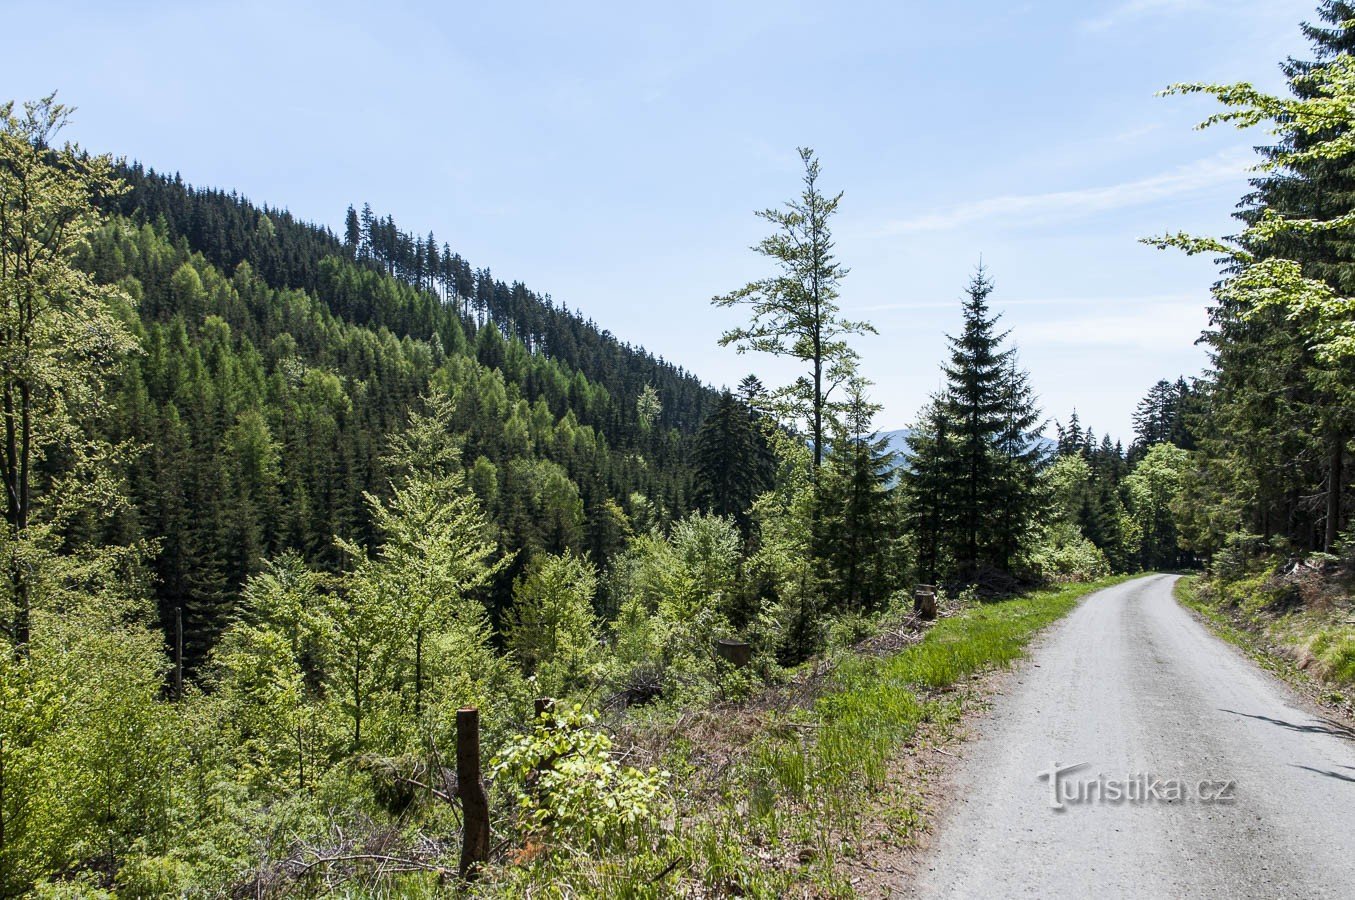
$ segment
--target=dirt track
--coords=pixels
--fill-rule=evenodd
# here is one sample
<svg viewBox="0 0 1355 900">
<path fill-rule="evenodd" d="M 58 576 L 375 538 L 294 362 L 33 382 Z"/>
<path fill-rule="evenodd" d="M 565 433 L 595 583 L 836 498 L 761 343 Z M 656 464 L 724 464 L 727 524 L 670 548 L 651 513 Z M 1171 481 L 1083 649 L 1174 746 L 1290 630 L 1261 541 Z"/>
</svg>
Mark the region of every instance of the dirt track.
<svg viewBox="0 0 1355 900">
<path fill-rule="evenodd" d="M 1173 600 L 1171 576 L 1152 576 L 1093 594 L 1033 647 L 1030 658 L 966 749 L 954 782 L 957 794 L 912 888 L 927 897 L 1355 897 L 1355 732 L 1319 717 L 1285 687 L 1207 631 Z M 1060 774 L 1057 798 L 1047 773 L 1053 764 L 1079 767 Z"/>
</svg>

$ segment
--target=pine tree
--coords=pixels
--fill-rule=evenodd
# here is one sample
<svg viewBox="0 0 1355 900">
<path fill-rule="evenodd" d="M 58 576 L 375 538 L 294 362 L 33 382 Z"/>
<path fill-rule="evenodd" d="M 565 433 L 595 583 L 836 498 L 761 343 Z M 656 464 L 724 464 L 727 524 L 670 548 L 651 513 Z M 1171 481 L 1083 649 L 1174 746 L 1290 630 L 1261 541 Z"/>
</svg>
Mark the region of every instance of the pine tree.
<svg viewBox="0 0 1355 900">
<path fill-rule="evenodd" d="M 914 484 L 910 491 L 916 503 L 920 494 L 939 505 L 936 510 L 912 515 L 913 528 L 931 521 L 938 530 L 919 539 L 925 547 L 934 539 L 939 545 L 924 552 L 927 570 L 944 554 L 950 558 L 950 574 L 962 582 L 974 582 L 992 571 L 1009 577 L 1029 537 L 1035 533 L 1041 507 L 1039 473 L 1043 456 L 1036 443 L 1039 417 L 1026 376 L 1015 364 L 1015 351 L 1002 346 L 1008 334 L 995 331 L 998 317 L 990 313 L 987 300 L 994 288 L 981 265 L 969 284 L 963 306 L 964 328 L 959 336 L 950 338 L 951 358 L 942 368 L 948 385 L 934 403 L 940 408 L 931 412 L 909 460 Z"/>
<path fill-rule="evenodd" d="M 857 377 L 848 382 L 842 423 L 836 427 L 815 500 L 820 510 L 815 518 L 815 551 L 822 565 L 821 583 L 830 608 L 858 612 L 870 612 L 880 609 L 897 579 L 896 536 L 898 529 L 893 487 L 894 460 L 886 442 L 875 433 L 872 422 L 880 407 L 867 399 L 865 379 Z"/>
<path fill-rule="evenodd" d="M 775 465 L 769 445 L 750 409 L 726 390 L 698 431 L 693 452 L 697 480 L 694 497 L 700 509 L 722 516 L 732 517 L 746 537 L 751 529 L 751 512 L 754 501 L 770 487 Z"/>
</svg>

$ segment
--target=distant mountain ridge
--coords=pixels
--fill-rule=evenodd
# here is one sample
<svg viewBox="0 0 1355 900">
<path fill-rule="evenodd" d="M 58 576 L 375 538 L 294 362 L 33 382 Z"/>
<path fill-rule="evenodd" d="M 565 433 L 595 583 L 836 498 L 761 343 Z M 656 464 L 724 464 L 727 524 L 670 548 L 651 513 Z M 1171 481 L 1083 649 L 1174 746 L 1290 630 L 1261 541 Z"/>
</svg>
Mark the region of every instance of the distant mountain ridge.
<svg viewBox="0 0 1355 900">
<path fill-rule="evenodd" d="M 908 427 L 887 431 L 881 431 L 877 433 L 878 437 L 886 440 L 888 449 L 896 454 L 895 465 L 903 465 L 908 449 L 907 440 L 914 430 Z M 1057 447 L 1057 442 L 1041 434 L 1037 439 L 1037 443 L 1048 453 L 1054 452 Z"/>
</svg>

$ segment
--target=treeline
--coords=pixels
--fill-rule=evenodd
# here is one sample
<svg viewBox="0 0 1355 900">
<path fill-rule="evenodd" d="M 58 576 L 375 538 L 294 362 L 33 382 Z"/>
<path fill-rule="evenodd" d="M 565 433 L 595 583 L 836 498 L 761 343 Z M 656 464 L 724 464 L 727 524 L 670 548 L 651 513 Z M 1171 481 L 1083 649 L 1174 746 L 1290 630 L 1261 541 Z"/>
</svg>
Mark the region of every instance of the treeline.
<svg viewBox="0 0 1355 900">
<path fill-rule="evenodd" d="M 146 449 L 125 466 L 133 511 L 108 528 L 152 542 L 155 598 L 169 647 L 181 626 L 186 668 L 196 670 L 231 617 L 246 580 L 267 559 L 288 550 L 331 572 L 342 566 L 335 536 L 374 548 L 379 538 L 365 495 L 388 496 L 385 448 L 430 393 L 455 398 L 449 424 L 503 551 L 516 562 L 484 589 L 496 621 L 511 601 L 512 581 L 536 553 L 572 550 L 604 566 L 633 529 L 671 522 L 693 508 L 694 474 L 687 457 L 692 435 L 664 422 L 699 421 L 714 394 L 679 371 L 619 345 L 579 320 L 522 294 L 516 319 L 494 304 L 489 315 L 466 318 L 424 286 L 350 260 L 324 233 L 217 192 L 195 191 L 146 175 L 141 196 L 158 198 L 130 218 L 116 218 L 90 235 L 76 262 L 103 284 L 116 285 L 137 303 L 130 327 L 142 348 L 115 382 L 105 426 L 108 436 Z M 504 321 L 535 322 L 535 347 L 502 329 Z M 483 273 L 474 282 L 501 296 L 504 287 Z M 586 360 L 597 381 L 564 360 Z M 210 260 L 235 261 L 225 272 Z"/>
<path fill-rule="evenodd" d="M 269 286 L 302 290 L 315 297 L 336 315 L 355 325 L 390 329 L 396 336 L 427 340 L 453 326 L 474 332 L 487 321 L 495 323 L 502 334 L 610 389 L 615 405 L 597 425 L 612 442 L 622 443 L 634 429 L 634 404 L 647 385 L 665 398 L 658 425 L 690 431 L 700 424 L 713 398 L 709 388 L 685 370 L 621 341 L 583 317 L 513 281 L 511 285 L 495 278 L 487 268 L 476 268 L 431 233 L 424 239 L 401 230 L 390 216 L 378 217 L 364 205 L 361 217 L 350 208 L 343 240 L 327 228 L 299 221 L 285 210 L 256 206 L 233 192 L 188 186 L 177 173 L 171 178 L 135 163 L 123 163 L 116 170 L 130 190 L 101 200 L 102 207 L 137 222 L 155 225 L 173 240 L 181 240 L 228 276 L 244 261 Z M 324 266 L 335 257 L 344 257 L 416 290 L 398 306 L 380 303 L 370 294 L 331 296 Z"/>
<path fill-rule="evenodd" d="M 1172 509 L 1183 547 L 1205 559 L 1233 561 L 1265 552 L 1290 557 L 1349 548 L 1349 445 L 1355 430 L 1355 376 L 1349 342 L 1349 296 L 1355 281 L 1350 227 L 1355 209 L 1355 154 L 1350 149 L 1351 50 L 1355 48 L 1355 4 L 1328 0 L 1319 6 L 1317 22 L 1301 26 L 1314 48 L 1311 59 L 1286 59 L 1281 67 L 1288 80 L 1289 96 L 1268 97 L 1247 85 L 1176 85 L 1173 93 L 1209 93 L 1225 107 L 1207 123 L 1234 122 L 1241 126 L 1268 124 L 1274 142 L 1259 148 L 1259 173 L 1237 216 L 1245 229 L 1236 240 L 1223 241 L 1176 234 L 1152 242 L 1214 256 L 1224 265 L 1204 337 L 1212 367 L 1190 390 L 1164 385 L 1157 405 L 1165 417 L 1149 423 L 1157 436 L 1188 432 L 1189 466 Z"/>
</svg>

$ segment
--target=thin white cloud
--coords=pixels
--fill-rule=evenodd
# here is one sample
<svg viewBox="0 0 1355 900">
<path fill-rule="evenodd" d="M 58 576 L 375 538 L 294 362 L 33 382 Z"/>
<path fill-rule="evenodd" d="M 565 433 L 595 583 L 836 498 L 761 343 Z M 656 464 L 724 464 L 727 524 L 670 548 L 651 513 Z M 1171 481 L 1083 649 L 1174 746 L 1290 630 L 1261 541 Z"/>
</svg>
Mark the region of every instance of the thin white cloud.
<svg viewBox="0 0 1355 900">
<path fill-rule="evenodd" d="M 1028 347 L 1047 347 L 1051 346 L 1108 348 L 1113 347 L 1148 352 L 1174 351 L 1193 342 L 1208 325 L 1207 299 L 1194 295 L 1182 295 L 1174 298 L 1119 298 L 1116 311 L 1092 312 L 1086 315 L 1072 314 L 1045 321 L 1023 323 L 1018 336 L 1020 343 Z"/>
<path fill-rule="evenodd" d="M 1246 173 L 1255 156 L 1250 151 L 1232 150 L 1156 175 L 1128 182 L 1098 187 L 1034 194 L 1001 196 L 965 203 L 946 210 L 888 222 L 879 231 L 885 235 L 948 230 L 977 222 L 999 219 L 1020 219 L 1023 224 L 1043 223 L 1147 204 L 1236 180 Z"/>
<path fill-rule="evenodd" d="M 1128 144 L 1137 142 L 1142 138 L 1161 129 L 1162 125 L 1160 122 L 1153 122 L 1140 126 L 1131 128 L 1106 138 L 1105 142 L 1113 144 Z"/>
<path fill-rule="evenodd" d="M 1103 14 L 1082 22 L 1082 28 L 1091 31 L 1103 31 L 1142 18 L 1155 15 L 1170 15 L 1207 10 L 1215 5 L 1207 0 L 1128 0 L 1115 6 Z"/>
<path fill-rule="evenodd" d="M 1102 13 L 1083 20 L 1078 24 L 1086 32 L 1102 32 L 1132 24 L 1145 19 L 1169 17 L 1190 14 L 1226 15 L 1235 18 L 1266 18 L 1281 10 L 1284 5 L 1276 0 L 1122 0 Z M 1311 10 L 1313 4 L 1308 4 L 1306 9 Z M 1284 22 L 1291 22 L 1287 16 Z"/>
<path fill-rule="evenodd" d="M 1204 302 L 1199 294 L 1175 293 L 1130 298 L 1118 297 L 1088 297 L 1084 296 L 999 299 L 993 300 L 993 308 L 998 312 L 1011 307 L 1046 306 L 1082 309 L 1110 306 L 1121 308 L 1125 306 L 1200 304 Z M 932 309 L 957 309 L 960 302 L 958 298 L 947 301 L 905 301 L 845 307 L 844 311 L 850 315 L 873 312 L 896 311 L 910 311 Z"/>
</svg>

